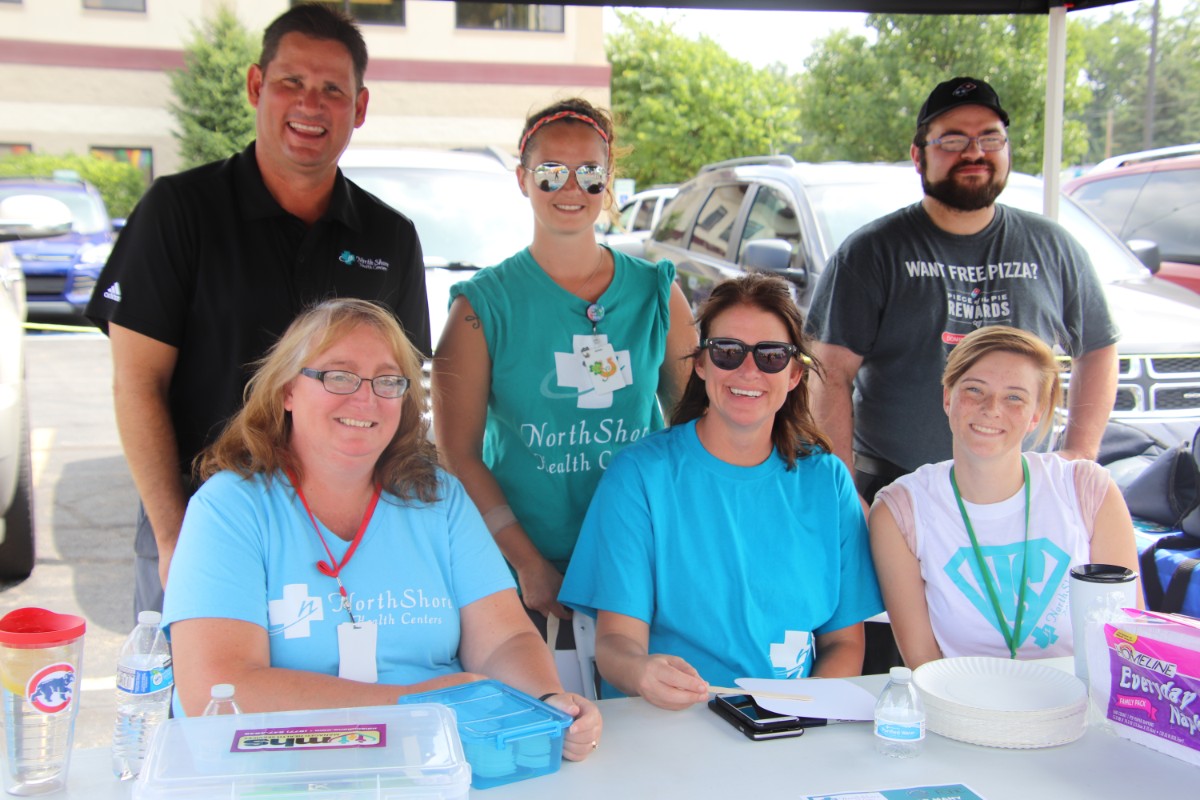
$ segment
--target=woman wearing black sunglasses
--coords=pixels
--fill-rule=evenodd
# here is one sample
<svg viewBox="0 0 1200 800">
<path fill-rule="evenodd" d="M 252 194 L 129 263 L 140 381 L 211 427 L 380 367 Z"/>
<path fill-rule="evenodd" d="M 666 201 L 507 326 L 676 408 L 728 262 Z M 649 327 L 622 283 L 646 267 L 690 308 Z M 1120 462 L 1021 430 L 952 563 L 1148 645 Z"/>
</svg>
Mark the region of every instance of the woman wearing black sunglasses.
<svg viewBox="0 0 1200 800">
<path fill-rule="evenodd" d="M 669 428 L 622 452 L 608 469 L 595 494 L 560 595 L 563 604 L 597 617 L 596 660 L 604 682 L 624 694 L 640 695 L 661 708 L 682 708 L 707 699 L 709 684 L 728 686 L 741 677 L 777 678 L 850 676 L 861 673 L 864 645 L 863 620 L 883 610 L 869 551 L 865 520 L 850 476 L 814 423 L 809 408 L 807 373 L 814 366 L 803 337 L 803 321 L 784 280 L 752 273 L 717 286 L 699 314 L 701 345 L 694 353 L 693 372 Z"/>
<path fill-rule="evenodd" d="M 658 402 L 670 408 L 687 378 L 683 359 L 696 344 L 690 309 L 675 281 L 671 262 L 649 263 L 596 244 L 593 226 L 602 209 L 612 201 L 608 189 L 613 167 L 613 126 L 608 114 L 580 99 L 559 102 L 530 116 L 519 140 L 518 185 L 534 207 L 535 235 L 529 248 L 453 287 L 449 320 L 438 345 L 433 370 L 435 432 L 443 461 L 463 482 L 517 576 L 525 605 L 544 632 L 547 619 L 571 616 L 556 598 L 585 511 L 600 476 L 617 450 L 664 425 Z M 557 642 L 560 648 L 572 648 L 569 624 Z"/>
</svg>

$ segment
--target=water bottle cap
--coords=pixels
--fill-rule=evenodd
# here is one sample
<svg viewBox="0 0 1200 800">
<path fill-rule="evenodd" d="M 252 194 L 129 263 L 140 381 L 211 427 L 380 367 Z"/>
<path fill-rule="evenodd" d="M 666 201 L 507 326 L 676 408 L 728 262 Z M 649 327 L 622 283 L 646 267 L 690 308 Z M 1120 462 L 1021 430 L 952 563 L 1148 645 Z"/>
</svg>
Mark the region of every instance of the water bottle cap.
<svg viewBox="0 0 1200 800">
<path fill-rule="evenodd" d="M 137 624 L 156 625 L 160 625 L 162 616 L 160 612 L 151 610 L 145 610 L 138 613 Z"/>
<path fill-rule="evenodd" d="M 911 681 L 912 675 L 911 669 L 901 666 L 895 666 L 890 668 L 889 677 L 892 681 L 903 682 L 907 682 Z"/>
<path fill-rule="evenodd" d="M 233 698 L 235 693 L 235 689 L 234 685 L 225 683 L 226 684 L 216 684 L 211 687 L 211 699 L 222 700 Z"/>
</svg>

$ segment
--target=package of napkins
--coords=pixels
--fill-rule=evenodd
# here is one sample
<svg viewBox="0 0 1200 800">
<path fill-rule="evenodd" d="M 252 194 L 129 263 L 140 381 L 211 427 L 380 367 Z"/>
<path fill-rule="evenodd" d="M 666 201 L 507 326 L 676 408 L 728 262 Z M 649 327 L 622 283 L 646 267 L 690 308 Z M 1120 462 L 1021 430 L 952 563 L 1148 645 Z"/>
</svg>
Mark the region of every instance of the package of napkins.
<svg viewBox="0 0 1200 800">
<path fill-rule="evenodd" d="M 1089 680 L 1092 701 L 1111 724 L 1118 735 L 1200 766 L 1200 621 L 1190 617 L 1125 608 L 1103 625 L 1103 636 L 1087 635 Z"/>
</svg>

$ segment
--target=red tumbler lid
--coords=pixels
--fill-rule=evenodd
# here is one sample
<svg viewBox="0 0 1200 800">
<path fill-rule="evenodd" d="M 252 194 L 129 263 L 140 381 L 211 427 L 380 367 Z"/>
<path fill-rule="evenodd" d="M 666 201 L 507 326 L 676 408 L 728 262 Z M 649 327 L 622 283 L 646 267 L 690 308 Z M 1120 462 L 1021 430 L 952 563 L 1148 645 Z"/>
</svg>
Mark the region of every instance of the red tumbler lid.
<svg viewBox="0 0 1200 800">
<path fill-rule="evenodd" d="M 81 616 L 66 614 L 59 614 L 42 608 L 28 607 L 15 610 L 0 618 L 0 643 L 19 646 L 40 645 L 48 645 L 70 641 L 80 637 L 85 633 L 86 622 Z"/>
</svg>

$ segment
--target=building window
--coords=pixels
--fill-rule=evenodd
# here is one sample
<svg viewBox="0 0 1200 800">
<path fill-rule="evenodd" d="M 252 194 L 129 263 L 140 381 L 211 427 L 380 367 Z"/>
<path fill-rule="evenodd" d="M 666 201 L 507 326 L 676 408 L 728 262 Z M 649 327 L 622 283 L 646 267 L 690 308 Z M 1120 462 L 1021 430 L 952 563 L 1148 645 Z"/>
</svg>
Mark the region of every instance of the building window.
<svg viewBox="0 0 1200 800">
<path fill-rule="evenodd" d="M 9 156 L 25 156 L 34 152 L 34 145 L 28 144 L 18 144 L 15 142 L 0 142 L 0 158 L 6 158 Z"/>
<path fill-rule="evenodd" d="M 92 157 L 104 160 L 131 164 L 141 170 L 148 185 L 153 179 L 153 156 L 151 148 L 120 147 L 91 146 L 88 151 Z"/>
<path fill-rule="evenodd" d="M 321 4 L 343 11 L 360 23 L 373 24 L 405 25 L 405 5 L 404 0 L 367 0 L 363 2 L 352 2 L 348 0 L 321 0 Z M 305 5 L 309 0 L 291 0 L 290 6 Z"/>
<path fill-rule="evenodd" d="M 559 32 L 564 32 L 564 7 L 560 5 L 535 5 L 469 2 L 457 2 L 456 7 L 456 24 L 458 28 Z"/>
<path fill-rule="evenodd" d="M 145 13 L 146 9 L 146 4 L 145 0 L 83 0 L 83 9 L 128 11 Z"/>
</svg>

